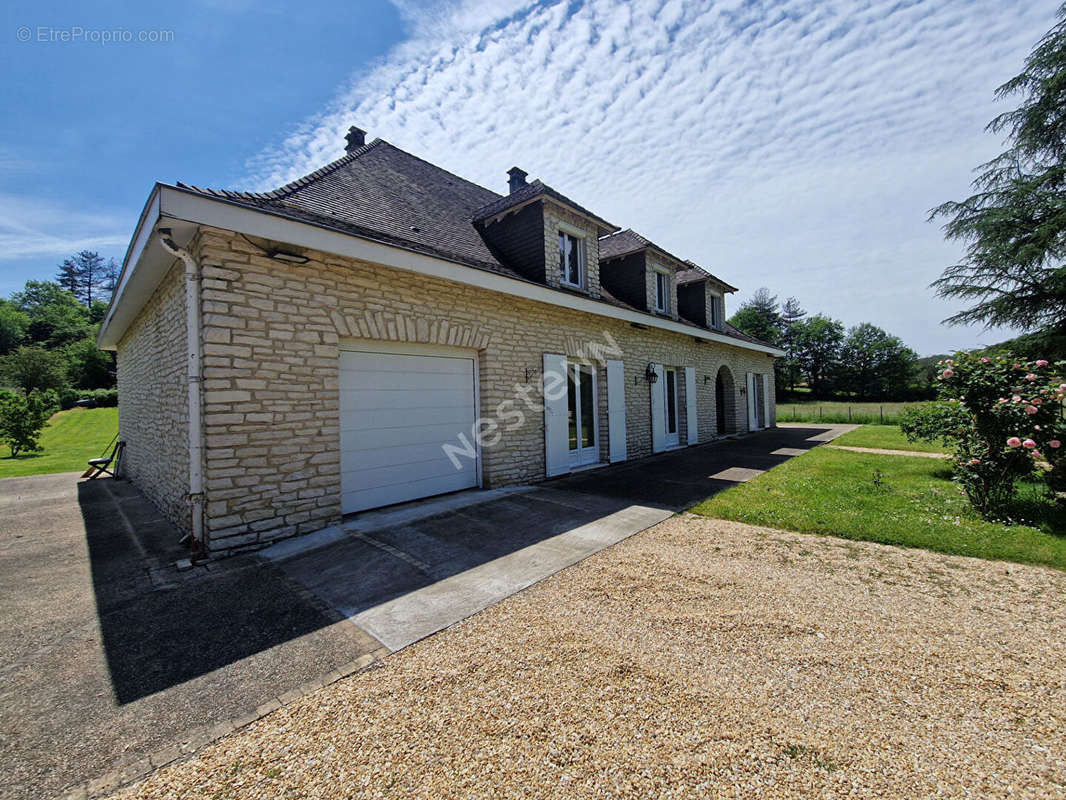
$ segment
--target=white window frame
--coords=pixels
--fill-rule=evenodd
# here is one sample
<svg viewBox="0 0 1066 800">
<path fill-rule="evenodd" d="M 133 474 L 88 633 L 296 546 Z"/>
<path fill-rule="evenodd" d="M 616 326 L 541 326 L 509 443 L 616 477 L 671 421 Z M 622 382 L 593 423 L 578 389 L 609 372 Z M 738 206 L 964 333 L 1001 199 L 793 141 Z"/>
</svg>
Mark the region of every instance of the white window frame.
<svg viewBox="0 0 1066 800">
<path fill-rule="evenodd" d="M 655 310 L 660 313 L 670 313 L 672 289 L 671 284 L 671 275 L 668 270 L 656 267 L 653 271 L 655 284 L 654 288 L 655 298 Z M 664 290 L 662 298 L 662 304 L 659 303 L 659 276 L 662 276 Z"/>
<path fill-rule="evenodd" d="M 721 330 L 724 322 L 724 296 L 718 293 L 709 291 L 711 312 L 711 319 L 708 320 L 709 327 L 716 330 Z"/>
<path fill-rule="evenodd" d="M 577 241 L 579 245 L 577 249 L 578 257 L 577 271 L 578 275 L 578 283 L 568 281 L 568 263 L 569 249 L 560 246 L 560 281 L 561 285 L 573 288 L 584 289 L 586 284 L 586 237 L 584 232 L 570 226 L 559 225 L 557 238 L 570 237 Z"/>
</svg>

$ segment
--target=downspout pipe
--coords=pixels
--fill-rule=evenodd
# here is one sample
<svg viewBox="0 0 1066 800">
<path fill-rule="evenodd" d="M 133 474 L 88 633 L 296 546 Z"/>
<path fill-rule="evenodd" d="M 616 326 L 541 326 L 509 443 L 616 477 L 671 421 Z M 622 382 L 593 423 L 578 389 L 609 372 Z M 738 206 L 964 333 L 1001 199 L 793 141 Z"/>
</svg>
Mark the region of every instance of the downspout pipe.
<svg viewBox="0 0 1066 800">
<path fill-rule="evenodd" d="M 173 242 L 171 228 L 159 228 L 160 242 L 169 253 L 182 260 L 184 267 L 186 299 L 187 382 L 189 427 L 189 499 L 191 504 L 193 548 L 206 552 L 207 544 L 204 537 L 203 450 L 202 354 L 201 319 L 200 313 L 201 277 L 199 265 L 193 255 Z"/>
</svg>

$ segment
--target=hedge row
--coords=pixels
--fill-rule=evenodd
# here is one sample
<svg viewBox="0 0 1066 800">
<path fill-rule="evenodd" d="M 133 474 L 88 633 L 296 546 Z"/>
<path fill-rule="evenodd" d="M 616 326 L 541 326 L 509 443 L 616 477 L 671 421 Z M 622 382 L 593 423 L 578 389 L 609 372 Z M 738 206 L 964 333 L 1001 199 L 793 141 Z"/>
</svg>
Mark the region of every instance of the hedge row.
<svg viewBox="0 0 1066 800">
<path fill-rule="evenodd" d="M 117 389 L 78 390 L 67 388 L 59 391 L 60 407 L 65 410 L 80 404 L 92 407 L 115 407 L 118 403 L 118 396 Z"/>
</svg>

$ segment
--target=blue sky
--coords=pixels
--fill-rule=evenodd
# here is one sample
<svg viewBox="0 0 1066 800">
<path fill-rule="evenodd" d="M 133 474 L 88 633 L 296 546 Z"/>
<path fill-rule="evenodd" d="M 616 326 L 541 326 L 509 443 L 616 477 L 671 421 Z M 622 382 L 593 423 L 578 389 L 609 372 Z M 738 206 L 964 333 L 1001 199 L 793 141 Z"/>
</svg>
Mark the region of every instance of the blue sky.
<svg viewBox="0 0 1066 800">
<path fill-rule="evenodd" d="M 1016 72 L 1035 41 L 1053 24 L 1057 0 L 594 0 L 582 3 L 512 0 L 361 0 L 347 3 L 191 2 L 178 7 L 139 3 L 8 3 L 4 7 L 0 44 L 4 113 L 0 126 L 0 294 L 7 295 L 29 278 L 50 278 L 62 257 L 84 246 L 119 259 L 154 180 L 231 188 L 269 188 L 321 165 L 342 153 L 344 131 L 351 123 L 486 186 L 504 192 L 507 169 L 515 163 L 611 220 L 708 267 L 741 289 L 732 306 L 761 285 L 852 324 L 872 320 L 926 354 L 995 341 L 1009 334 L 940 326 L 952 308 L 933 298 L 927 286 L 961 251 L 924 218 L 930 206 L 966 195 L 972 168 L 998 151 L 1002 143 L 982 130 L 996 112 L 992 90 Z M 127 30 L 133 42 L 84 41 Z"/>
</svg>

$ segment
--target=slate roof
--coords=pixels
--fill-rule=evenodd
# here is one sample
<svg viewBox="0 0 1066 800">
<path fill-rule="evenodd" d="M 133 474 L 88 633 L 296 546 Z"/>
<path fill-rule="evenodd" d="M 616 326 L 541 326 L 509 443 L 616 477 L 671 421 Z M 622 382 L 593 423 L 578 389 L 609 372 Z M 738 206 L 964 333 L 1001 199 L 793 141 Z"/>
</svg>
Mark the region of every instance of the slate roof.
<svg viewBox="0 0 1066 800">
<path fill-rule="evenodd" d="M 377 138 L 332 163 L 278 189 L 263 193 L 241 192 L 208 189 L 177 184 L 181 187 L 316 224 L 325 224 L 343 231 L 396 244 L 516 277 L 517 273 L 497 261 L 472 223 L 475 210 L 501 198 L 499 194 L 461 178 Z"/>
<path fill-rule="evenodd" d="M 631 229 L 626 229 L 600 238 L 600 260 L 603 261 L 628 255 L 649 248 L 654 249 L 678 262 L 686 264 L 689 268 L 676 272 L 676 278 L 679 284 L 689 283 L 702 280 L 710 280 L 730 291 L 738 291 L 735 287 L 723 281 L 690 260 L 679 258 Z"/>
<path fill-rule="evenodd" d="M 178 183 L 178 188 L 306 223 L 440 257 L 528 282 L 527 278 L 500 261 L 491 253 L 474 223 L 543 194 L 571 207 L 612 231 L 616 228 L 538 180 L 510 195 L 499 194 L 457 176 L 378 138 L 325 166 L 273 191 L 249 192 L 210 189 Z M 605 242 L 640 242 L 645 247 L 654 245 L 629 229 L 600 240 L 603 259 Z M 601 289 L 601 300 L 607 304 L 634 311 L 639 310 Z M 725 335 L 745 341 L 764 344 L 727 325 Z"/>
<path fill-rule="evenodd" d="M 536 179 L 518 190 L 493 201 L 474 212 L 473 220 L 482 221 L 525 202 L 542 196 L 546 196 L 568 206 L 596 222 L 600 225 L 604 232 L 616 231 L 619 227 L 608 222 L 551 187 Z"/>
</svg>

